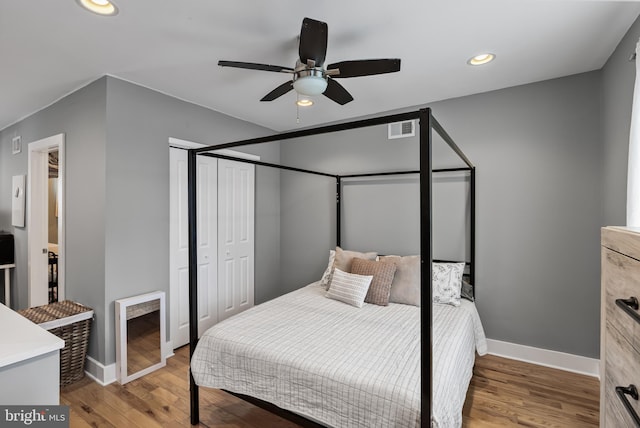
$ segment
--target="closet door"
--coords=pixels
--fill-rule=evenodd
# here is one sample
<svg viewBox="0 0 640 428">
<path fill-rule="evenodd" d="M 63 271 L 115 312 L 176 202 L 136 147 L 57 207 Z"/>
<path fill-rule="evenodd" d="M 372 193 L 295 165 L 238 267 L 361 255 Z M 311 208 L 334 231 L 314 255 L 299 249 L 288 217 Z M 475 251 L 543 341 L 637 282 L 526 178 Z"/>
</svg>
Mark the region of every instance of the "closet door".
<svg viewBox="0 0 640 428">
<path fill-rule="evenodd" d="M 254 305 L 254 221 L 255 165 L 221 159 L 218 162 L 218 319 L 222 320 L 240 312 Z"/>
<path fill-rule="evenodd" d="M 170 148 L 170 296 L 170 311 L 171 339 L 174 349 L 189 342 L 189 289 L 187 191 L 187 150 Z M 218 321 L 217 308 L 217 247 L 216 243 L 217 223 L 217 159 L 199 156 L 197 160 L 197 195 L 198 217 L 197 233 L 198 241 L 198 298 L 199 336 Z"/>
</svg>

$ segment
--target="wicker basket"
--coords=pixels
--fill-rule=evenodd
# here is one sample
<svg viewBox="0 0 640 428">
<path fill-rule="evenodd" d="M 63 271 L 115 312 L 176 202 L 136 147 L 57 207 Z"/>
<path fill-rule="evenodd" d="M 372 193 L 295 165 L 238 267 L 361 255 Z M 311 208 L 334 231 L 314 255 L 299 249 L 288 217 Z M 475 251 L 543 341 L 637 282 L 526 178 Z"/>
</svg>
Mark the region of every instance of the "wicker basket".
<svg viewBox="0 0 640 428">
<path fill-rule="evenodd" d="M 84 367 L 93 313 L 93 309 L 71 301 L 63 301 L 18 311 L 22 315 L 65 341 L 65 346 L 60 352 L 60 385 L 64 386 L 84 378 Z"/>
</svg>

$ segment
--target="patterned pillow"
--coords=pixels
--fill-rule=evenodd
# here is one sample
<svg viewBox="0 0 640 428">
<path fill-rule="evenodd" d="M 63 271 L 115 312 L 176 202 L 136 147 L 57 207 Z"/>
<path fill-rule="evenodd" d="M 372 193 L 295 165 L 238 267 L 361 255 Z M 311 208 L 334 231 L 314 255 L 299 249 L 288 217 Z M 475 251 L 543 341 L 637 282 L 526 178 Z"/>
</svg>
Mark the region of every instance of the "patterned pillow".
<svg viewBox="0 0 640 428">
<path fill-rule="evenodd" d="M 459 306 L 463 274 L 465 263 L 433 263 L 433 277 L 432 298 L 434 303 L 449 304 L 455 306 Z"/>
<path fill-rule="evenodd" d="M 362 275 L 372 275 L 373 277 L 368 291 L 364 301 L 370 303 L 382 306 L 388 306 L 391 286 L 396 270 L 396 266 L 394 263 L 379 261 L 373 261 L 357 258 L 353 258 L 351 273 Z"/>
<path fill-rule="evenodd" d="M 331 274 L 333 267 L 335 259 L 336 251 L 334 250 L 329 250 L 329 259 L 327 267 L 325 270 L 319 283 L 319 285 L 323 286 L 326 289 L 329 285 L 331 278 Z"/>
<path fill-rule="evenodd" d="M 333 273 L 329 290 L 327 292 L 326 296 L 333 299 L 361 308 L 363 306 L 365 297 L 369 288 L 373 276 L 360 275 L 348 273 L 336 268 Z"/>
</svg>

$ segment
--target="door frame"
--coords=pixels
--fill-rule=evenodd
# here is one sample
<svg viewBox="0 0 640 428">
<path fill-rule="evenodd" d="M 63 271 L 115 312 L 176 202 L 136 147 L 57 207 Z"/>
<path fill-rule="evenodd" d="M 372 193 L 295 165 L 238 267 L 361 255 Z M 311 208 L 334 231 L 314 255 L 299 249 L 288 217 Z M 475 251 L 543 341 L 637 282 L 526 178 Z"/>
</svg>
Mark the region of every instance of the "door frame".
<svg viewBox="0 0 640 428">
<path fill-rule="evenodd" d="M 27 219 L 28 307 L 48 304 L 48 264 L 35 263 L 35 257 L 42 257 L 43 245 L 48 248 L 48 239 L 43 243 L 41 235 L 39 239 L 32 231 L 43 228 L 43 222 L 48 225 L 48 201 L 46 197 L 48 193 L 48 165 L 44 172 L 42 164 L 50 151 L 58 150 L 58 174 L 59 178 L 58 189 L 58 264 L 57 268 L 58 282 L 58 301 L 65 300 L 65 253 L 65 208 L 66 203 L 65 192 L 66 185 L 65 172 L 65 134 L 61 133 L 28 144 L 28 158 L 26 215 Z M 42 296 L 42 291 L 38 290 L 35 278 L 47 278 L 44 294 L 47 298 L 44 302 L 37 296 Z M 44 230 L 49 230 L 47 226 Z M 44 268 L 44 272 L 39 271 Z"/>
<path fill-rule="evenodd" d="M 173 341 L 177 332 L 176 327 L 178 322 L 179 310 L 179 302 L 174 297 L 178 295 L 179 290 L 173 289 L 180 284 L 175 284 L 172 280 L 173 277 L 170 274 L 169 295 L 169 316 L 171 349 L 175 349 L 175 345 Z M 170 137 L 168 138 L 168 148 L 187 149 L 206 147 L 206 144 Z M 242 159 L 260 161 L 260 156 L 228 149 L 216 150 L 216 153 L 218 153 Z M 170 269 L 173 269 L 173 262 L 171 259 L 173 248 L 170 248 Z M 218 260 L 216 260 L 216 274 L 213 279 L 216 283 L 218 279 L 217 265 Z M 171 242 L 173 224 L 170 221 L 170 226 L 169 233 Z"/>
<path fill-rule="evenodd" d="M 169 137 L 169 147 L 179 148 L 184 149 L 190 149 L 206 147 L 206 144 L 185 140 L 172 137 Z M 262 158 L 258 155 L 251 154 L 229 149 L 222 149 L 218 150 L 215 150 L 216 153 L 233 157 L 240 159 L 244 159 L 249 160 L 258 161 Z"/>
</svg>

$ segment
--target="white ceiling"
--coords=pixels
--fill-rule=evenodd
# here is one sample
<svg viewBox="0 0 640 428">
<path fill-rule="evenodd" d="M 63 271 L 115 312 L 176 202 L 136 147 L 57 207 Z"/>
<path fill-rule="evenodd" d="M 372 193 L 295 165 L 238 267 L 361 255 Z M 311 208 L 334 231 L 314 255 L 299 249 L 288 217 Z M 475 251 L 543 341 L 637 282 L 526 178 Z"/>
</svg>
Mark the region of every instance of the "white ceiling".
<svg viewBox="0 0 640 428">
<path fill-rule="evenodd" d="M 601 68 L 640 12 L 640 2 L 558 0 L 352 0 L 340 2 L 328 0 L 247 0 L 243 1 L 183 0 L 114 0 L 121 13 L 108 19 L 82 10 L 74 0 L 1 0 L 0 5 L 0 130 L 105 74 L 115 76 L 212 109 L 280 131 L 339 120 L 593 70 Z M 329 26 L 327 64 L 341 60 L 396 57 L 403 61 L 399 73 L 339 80 L 356 99 L 343 107 L 320 95 L 314 106 L 300 111 L 300 124 L 296 123 L 295 91 L 272 102 L 259 102 L 260 98 L 291 77 L 287 74 L 217 67 L 219 59 L 265 63 L 293 67 L 297 56 L 297 39 L 304 16 L 325 21 Z M 469 67 L 465 60 L 485 50 L 497 54 L 495 62 L 482 67 Z"/>
</svg>

